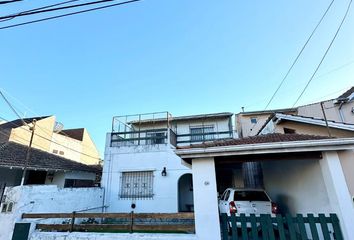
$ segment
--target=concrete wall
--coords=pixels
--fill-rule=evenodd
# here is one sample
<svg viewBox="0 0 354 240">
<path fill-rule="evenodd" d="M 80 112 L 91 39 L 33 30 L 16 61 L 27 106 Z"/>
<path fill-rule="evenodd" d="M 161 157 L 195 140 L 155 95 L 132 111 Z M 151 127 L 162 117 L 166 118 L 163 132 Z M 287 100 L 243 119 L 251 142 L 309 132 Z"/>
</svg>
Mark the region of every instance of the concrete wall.
<svg viewBox="0 0 354 240">
<path fill-rule="evenodd" d="M 13 211 L 9 213 L 0 213 L 0 240 L 11 240 L 13 228 L 16 222 L 56 223 L 61 223 L 64 219 L 26 219 L 22 220 L 21 217 L 22 213 L 53 213 L 60 212 L 64 213 L 84 210 L 92 208 L 101 207 L 103 202 L 103 188 L 68 188 L 62 189 L 55 186 L 45 185 L 39 185 L 35 186 L 20 186 L 7 188 L 5 192 L 6 198 L 5 203 L 12 202 L 14 203 Z M 98 212 L 102 210 L 98 208 L 90 211 L 94 212 Z"/>
<path fill-rule="evenodd" d="M 133 146 L 125 147 L 110 147 L 110 134 L 107 134 L 105 157 L 102 179 L 102 185 L 106 190 L 106 205 L 108 205 L 107 212 L 130 212 L 132 203 L 136 204 L 135 212 L 178 212 L 178 181 L 179 177 L 186 173 L 191 173 L 190 169 L 182 165 L 182 161 L 173 151 L 170 145 L 166 144 Z M 123 199 L 119 198 L 121 173 L 131 171 L 153 171 L 153 191 L 154 195 L 152 199 L 139 200 L 129 199 Z M 162 176 L 161 172 L 165 166 L 167 171 L 167 176 Z"/>
<path fill-rule="evenodd" d="M 296 133 L 301 134 L 307 134 L 324 136 L 328 136 L 328 131 L 326 127 L 324 126 L 318 126 L 310 124 L 300 123 L 288 121 L 283 121 L 275 126 L 274 132 L 279 133 L 284 133 L 284 128 L 288 128 L 296 130 Z M 354 132 L 352 131 L 341 130 L 341 129 L 330 128 L 330 132 L 332 137 L 345 138 L 350 137 L 354 137 Z"/>
<path fill-rule="evenodd" d="M 72 160 L 77 162 L 81 162 L 81 156 L 80 152 L 82 152 L 82 150 L 81 141 L 65 136 L 61 134 L 55 133 L 53 133 L 52 139 L 53 141 L 50 146 L 49 152 L 58 155 Z"/>
<path fill-rule="evenodd" d="M 305 160 L 290 160 L 268 161 L 262 163 L 265 188 L 268 193 L 274 202 L 278 204 L 282 213 L 290 213 L 292 214 L 301 213 L 305 214 L 310 213 L 329 213 L 333 212 L 329 200 L 322 172 L 319 164 L 319 160 L 303 159 Z"/>
<path fill-rule="evenodd" d="M 255 136 L 260 129 L 271 115 L 270 113 L 266 114 L 242 115 L 242 113 L 241 113 L 237 115 L 236 116 L 236 121 L 237 131 L 241 138 L 242 137 Z M 257 123 L 255 124 L 251 123 L 251 118 L 257 118 Z"/>
<path fill-rule="evenodd" d="M 82 143 L 82 152 L 86 154 L 81 154 L 81 162 L 87 164 L 99 164 L 100 160 L 100 154 L 97 148 L 90 135 L 86 129 L 84 129 L 83 139 L 81 145 Z"/>
<path fill-rule="evenodd" d="M 35 135 L 34 134 L 32 146 L 35 148 L 40 149 L 44 151 L 49 151 L 51 143 L 52 136 L 55 123 L 55 119 L 54 115 L 44 119 L 39 120 L 36 122 Z M 25 126 L 21 127 L 13 128 L 10 135 L 9 141 L 11 141 L 19 143 L 24 145 L 28 145 L 30 140 L 31 134 L 31 132 L 27 126 Z M 33 124 L 29 124 L 30 126 Z"/>
<path fill-rule="evenodd" d="M 334 104 L 334 100 L 324 101 L 324 107 L 327 119 L 332 120 L 338 122 L 343 122 L 350 123 L 354 124 L 354 115 L 351 111 L 354 106 L 354 101 L 349 102 L 344 104 L 341 111 L 343 118 L 343 120 L 342 120 L 338 104 Z M 313 103 L 315 104 L 311 104 L 303 106 L 298 107 L 298 115 L 311 117 L 318 118 L 323 118 L 323 113 L 321 109 L 320 103 Z"/>
<path fill-rule="evenodd" d="M 195 222 L 196 234 L 198 239 L 205 240 L 221 240 L 219 217 L 217 194 L 216 182 L 215 167 L 214 158 L 202 158 L 200 159 L 193 159 L 192 162 L 193 175 L 195 211 Z"/>
<path fill-rule="evenodd" d="M 354 203 L 354 176 L 353 172 L 354 168 L 354 151 L 352 150 L 349 150 L 345 151 L 339 151 L 338 153 L 340 161 L 343 171 L 348 188 L 348 192 L 349 191 L 353 201 L 353 205 Z"/>
<path fill-rule="evenodd" d="M 34 232 L 29 240 L 89 240 L 87 239 L 94 240 L 113 240 L 111 239 L 120 240 L 128 240 L 126 239 L 133 240 L 197 240 L 197 236 L 193 234 L 159 234 L 137 233 L 132 234 L 126 233 L 84 233 L 80 232 L 68 233 L 58 233 Z M 199 240 L 203 239 L 198 239 Z"/>
</svg>

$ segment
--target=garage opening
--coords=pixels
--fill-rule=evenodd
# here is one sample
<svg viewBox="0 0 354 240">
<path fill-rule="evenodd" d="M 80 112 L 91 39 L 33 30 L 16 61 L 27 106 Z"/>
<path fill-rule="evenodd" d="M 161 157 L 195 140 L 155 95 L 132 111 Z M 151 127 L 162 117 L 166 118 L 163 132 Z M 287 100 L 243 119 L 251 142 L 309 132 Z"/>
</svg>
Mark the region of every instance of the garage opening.
<svg viewBox="0 0 354 240">
<path fill-rule="evenodd" d="M 188 173 L 181 176 L 178 181 L 178 208 L 179 212 L 194 212 L 193 195 L 193 189 L 192 174 Z"/>
<path fill-rule="evenodd" d="M 268 154 L 257 155 L 218 157 L 215 158 L 215 167 L 218 193 L 219 199 L 227 188 L 246 189 L 264 189 L 269 196 L 272 202 L 276 203 L 278 209 L 278 213 L 285 214 L 329 213 L 331 212 L 328 194 L 327 193 L 323 175 L 321 169 L 320 162 L 322 157 L 320 152 L 310 152 L 306 153 Z M 309 201 L 309 196 L 311 196 L 311 201 Z"/>
</svg>

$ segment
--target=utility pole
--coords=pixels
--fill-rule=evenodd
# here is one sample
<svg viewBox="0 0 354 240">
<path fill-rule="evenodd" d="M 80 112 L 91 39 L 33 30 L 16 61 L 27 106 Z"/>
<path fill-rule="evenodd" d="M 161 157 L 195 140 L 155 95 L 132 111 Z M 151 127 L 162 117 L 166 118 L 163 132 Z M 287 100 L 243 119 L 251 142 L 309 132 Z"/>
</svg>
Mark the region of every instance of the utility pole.
<svg viewBox="0 0 354 240">
<path fill-rule="evenodd" d="M 326 126 L 328 133 L 329 137 L 332 137 L 331 134 L 328 124 L 327 118 L 325 112 L 323 104 L 323 102 L 321 102 L 320 105 L 321 105 L 321 109 L 323 114 L 326 125 Z"/>
<path fill-rule="evenodd" d="M 28 128 L 31 132 L 31 136 L 28 148 L 26 154 L 25 162 L 25 166 L 23 172 L 21 182 L 21 186 L 25 185 L 24 184 L 25 179 L 28 165 L 29 159 L 30 161 L 30 156 L 31 150 L 34 134 L 36 123 L 36 119 L 33 119 L 32 124 L 32 126 Z"/>
</svg>

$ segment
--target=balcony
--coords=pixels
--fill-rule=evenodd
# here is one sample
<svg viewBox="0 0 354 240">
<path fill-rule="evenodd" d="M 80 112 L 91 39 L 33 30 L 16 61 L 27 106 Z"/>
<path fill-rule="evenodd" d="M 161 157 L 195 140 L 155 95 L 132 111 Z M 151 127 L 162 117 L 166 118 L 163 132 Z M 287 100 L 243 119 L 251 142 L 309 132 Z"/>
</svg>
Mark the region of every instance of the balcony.
<svg viewBox="0 0 354 240">
<path fill-rule="evenodd" d="M 232 130 L 231 118 L 227 116 L 220 117 L 216 119 L 209 116 L 205 117 L 198 115 L 198 120 L 194 119 L 190 116 L 173 118 L 172 115 L 167 112 L 162 112 L 158 113 L 155 113 L 132 115 L 113 117 L 111 137 L 111 147 L 120 147 L 129 146 L 148 145 L 169 144 L 175 147 L 180 146 L 217 140 L 229 139 L 234 137 L 234 134 Z"/>
</svg>

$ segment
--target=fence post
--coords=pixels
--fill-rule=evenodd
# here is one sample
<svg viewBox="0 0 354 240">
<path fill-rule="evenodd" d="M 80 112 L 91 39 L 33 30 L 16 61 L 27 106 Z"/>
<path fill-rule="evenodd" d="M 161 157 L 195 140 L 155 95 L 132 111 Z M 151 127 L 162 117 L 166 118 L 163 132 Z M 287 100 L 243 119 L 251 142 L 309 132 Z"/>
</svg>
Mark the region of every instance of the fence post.
<svg viewBox="0 0 354 240">
<path fill-rule="evenodd" d="M 72 217 L 71 221 L 70 230 L 68 231 L 72 232 L 74 228 L 75 220 L 75 216 L 76 212 L 74 210 L 72 213 Z"/>
<path fill-rule="evenodd" d="M 134 211 L 131 211 L 130 218 L 130 233 L 133 233 L 133 229 L 134 219 Z"/>
</svg>

